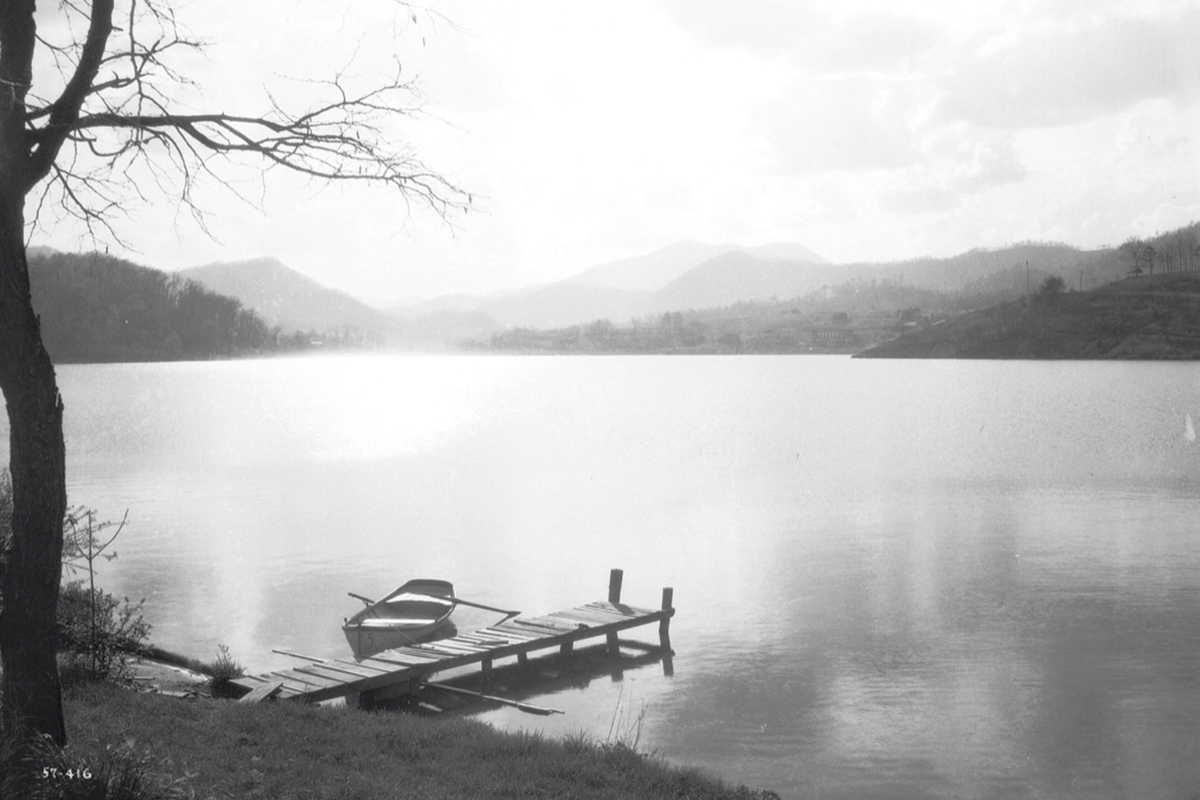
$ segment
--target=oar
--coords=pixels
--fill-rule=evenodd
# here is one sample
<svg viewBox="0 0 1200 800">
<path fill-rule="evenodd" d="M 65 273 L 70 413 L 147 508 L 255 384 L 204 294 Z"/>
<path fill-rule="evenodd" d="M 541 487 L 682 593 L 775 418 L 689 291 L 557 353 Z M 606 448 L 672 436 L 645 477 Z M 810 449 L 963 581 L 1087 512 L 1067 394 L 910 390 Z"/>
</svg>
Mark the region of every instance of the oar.
<svg viewBox="0 0 1200 800">
<path fill-rule="evenodd" d="M 540 715 L 565 714 L 562 710 L 534 705 L 510 700 L 469 690 L 429 681 L 422 681 L 420 685 L 430 687 L 440 690 L 473 697 L 513 707 L 523 712 Z"/>
<path fill-rule="evenodd" d="M 352 592 L 348 592 L 348 595 L 356 599 L 360 600 L 369 606 L 374 604 L 376 602 L 371 599 L 358 594 Z"/>
<path fill-rule="evenodd" d="M 471 601 L 464 600 L 453 596 L 450 600 L 455 604 L 460 605 L 464 605 L 505 614 L 507 619 L 519 615 L 520 611 L 507 610 Z"/>
<path fill-rule="evenodd" d="M 303 660 L 319 663 L 328 660 L 293 652 L 281 649 L 273 648 L 272 652 Z"/>
</svg>

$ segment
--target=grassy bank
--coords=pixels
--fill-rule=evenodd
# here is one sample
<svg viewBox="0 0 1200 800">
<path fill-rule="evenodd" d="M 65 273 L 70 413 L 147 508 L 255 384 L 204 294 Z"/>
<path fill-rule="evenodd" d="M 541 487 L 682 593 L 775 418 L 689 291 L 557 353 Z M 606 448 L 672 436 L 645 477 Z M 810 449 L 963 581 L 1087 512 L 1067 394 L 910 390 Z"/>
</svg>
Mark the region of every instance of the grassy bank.
<svg viewBox="0 0 1200 800">
<path fill-rule="evenodd" d="M 243 704 L 202 698 L 185 700 L 129 691 L 107 683 L 72 688 L 65 697 L 69 742 L 61 767 L 99 774 L 118 752 L 125 761 L 135 761 L 154 784 L 173 789 L 167 796 L 206 798 L 244 798 L 358 800 L 393 798 L 713 798 L 769 798 L 772 794 L 731 787 L 696 771 L 674 767 L 620 745 L 594 743 L 581 736 L 558 739 L 519 733 L 505 733 L 465 717 L 427 718 L 396 712 L 373 713 L 288 703 Z M 61 776 L 46 783 L 79 783 L 81 779 Z"/>
</svg>

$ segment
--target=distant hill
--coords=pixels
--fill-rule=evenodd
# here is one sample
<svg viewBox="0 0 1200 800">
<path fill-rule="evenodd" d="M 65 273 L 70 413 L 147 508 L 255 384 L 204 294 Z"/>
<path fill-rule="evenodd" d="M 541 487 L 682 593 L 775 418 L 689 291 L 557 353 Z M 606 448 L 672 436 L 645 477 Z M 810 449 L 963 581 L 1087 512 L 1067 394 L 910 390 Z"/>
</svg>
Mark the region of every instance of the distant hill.
<svg viewBox="0 0 1200 800">
<path fill-rule="evenodd" d="M 1035 290 L 1038 284 L 1029 280 L 1039 274 L 1059 274 L 1074 287 L 1081 270 L 1084 289 L 1124 278 L 1127 267 L 1119 253 L 1111 249 L 1087 251 L 1059 243 L 1031 243 L 1027 242 L 994 249 L 975 249 L 952 257 L 940 258 L 927 257 L 896 262 L 844 264 L 838 267 L 845 276 L 863 278 L 902 278 L 905 283 L 945 291 L 958 291 L 995 278 L 998 273 L 1016 281 L 1023 292 Z"/>
<path fill-rule="evenodd" d="M 968 313 L 938 325 L 909 331 L 900 337 L 860 353 L 860 357 L 899 358 L 1070 359 L 1200 359 L 1200 272 L 1191 271 L 1129 278 L 1088 291 L 1038 295 Z"/>
<path fill-rule="evenodd" d="M 631 290 L 577 285 L 570 282 L 559 282 L 529 290 L 487 300 L 480 304 L 479 310 L 503 326 L 512 327 L 552 328 L 604 319 L 628 320 L 650 312 L 650 293 Z"/>
<path fill-rule="evenodd" d="M 40 316 L 42 339 L 55 362 L 119 362 L 198 359 L 234 357 L 294 348 L 298 343 L 281 336 L 258 315 L 242 306 L 237 300 L 210 291 L 198 283 L 107 255 L 61 253 L 44 248 L 31 248 L 28 255 L 34 311 Z"/>
<path fill-rule="evenodd" d="M 963 292 L 996 298 L 1023 294 L 1048 274 L 1060 274 L 1074 287 L 1088 288 L 1122 278 L 1128 265 L 1117 250 L 1083 251 L 1066 245 L 1050 243 L 1025 243 L 997 249 L 979 249 L 948 258 L 922 258 L 899 262 L 833 264 L 801 245 L 783 243 L 750 248 L 681 242 L 648 254 L 599 265 L 560 282 L 483 297 L 455 296 L 388 310 L 395 316 L 410 317 L 433 309 L 481 312 L 504 328 L 550 329 L 607 319 L 619 325 L 630 321 L 669 312 L 722 307 L 741 302 L 767 302 L 805 296 L 824 287 L 835 287 L 850 282 L 890 282 L 947 292 Z"/>
<path fill-rule="evenodd" d="M 259 258 L 245 261 L 216 263 L 180 271 L 181 276 L 198 282 L 212 290 L 237 299 L 269 322 L 287 332 L 307 332 L 322 336 L 342 336 L 352 332 L 358 336 L 385 339 L 396 330 L 395 320 L 390 316 L 374 309 L 345 293 L 328 288 L 289 268 L 275 258 Z"/>
<path fill-rule="evenodd" d="M 654 293 L 651 299 L 651 307 L 658 312 L 725 306 L 733 303 L 801 296 L 829 283 L 836 268 L 826 263 L 762 257 L 743 251 L 730 251 L 710 259 L 688 271 Z"/>
<path fill-rule="evenodd" d="M 274 258 L 260 258 L 246 261 L 218 263 L 185 270 L 179 274 L 199 282 L 213 290 L 236 298 L 274 325 L 291 334 L 303 333 L 326 344 L 404 349 L 443 350 L 464 339 L 475 339 L 491 335 L 500 327 L 472 303 L 431 305 L 400 314 L 377 310 L 345 293 L 328 288 L 293 270 Z"/>
<path fill-rule="evenodd" d="M 475 310 L 483 313 L 504 328 L 521 327 L 546 329 L 607 319 L 623 322 L 677 307 L 670 296 L 660 302 L 659 293 L 682 276 L 713 259 L 736 253 L 748 261 L 788 259 L 796 263 L 828 264 L 825 259 L 800 244 L 778 243 L 746 248 L 735 244 L 713 245 L 684 241 L 647 254 L 595 266 L 562 281 L 479 297 L 458 295 L 388 308 L 388 313 L 405 319 L 432 310 Z M 779 293 L 777 286 L 763 287 L 764 299 Z M 716 304 L 723 305 L 733 301 L 721 299 Z"/>
<path fill-rule="evenodd" d="M 565 283 L 614 289 L 653 292 L 661 289 L 693 268 L 725 253 L 742 252 L 754 257 L 784 259 L 814 263 L 829 263 L 825 259 L 803 245 L 792 243 L 777 243 L 754 247 L 744 247 L 734 244 L 710 245 L 692 241 L 682 241 L 649 253 L 595 266 L 566 280 Z"/>
</svg>

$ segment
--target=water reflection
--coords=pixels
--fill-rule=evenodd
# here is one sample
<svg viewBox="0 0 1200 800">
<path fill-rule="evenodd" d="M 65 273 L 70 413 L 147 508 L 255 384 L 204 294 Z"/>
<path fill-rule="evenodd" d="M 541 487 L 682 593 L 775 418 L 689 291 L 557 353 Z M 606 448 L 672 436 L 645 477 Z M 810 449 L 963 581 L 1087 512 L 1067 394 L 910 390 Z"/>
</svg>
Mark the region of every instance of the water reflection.
<svg viewBox="0 0 1200 800">
<path fill-rule="evenodd" d="M 1171 564 L 1160 557 L 1187 543 L 1170 525 L 1135 531 L 1103 524 L 1130 505 L 1130 498 L 1071 497 L 1056 493 L 979 492 L 958 486 L 953 494 L 902 503 L 899 497 L 873 497 L 847 503 L 825 531 L 791 531 L 778 538 L 787 543 L 764 562 L 779 572 L 774 591 L 749 608 L 778 622 L 747 625 L 738 647 L 722 647 L 720 634 L 694 643 L 707 654 L 702 665 L 679 659 L 688 687 L 657 729 L 663 751 L 706 763 L 716 762 L 745 779 L 758 775 L 800 797 L 1186 797 L 1200 777 L 1186 747 L 1161 747 L 1165 737 L 1147 732 L 1174 727 L 1200 710 L 1195 687 L 1196 651 L 1185 643 L 1200 612 L 1195 556 Z M 1154 502 L 1176 507 L 1184 498 L 1161 493 Z M 794 596 L 778 588 L 785 583 L 797 587 Z M 1047 522 L 1056 535 L 1039 534 Z M 791 635 L 762 629 L 780 626 Z M 1190 738 L 1200 727 L 1188 722 Z"/>
<path fill-rule="evenodd" d="M 1195 546 L 1194 509 L 1200 450 L 1186 435 L 1185 415 L 1200 416 L 1197 378 L 1183 365 L 961 363 L 954 366 L 816 358 L 658 359 L 334 358 L 245 364 L 130 365 L 64 368 L 72 498 L 113 517 L 132 509 L 117 561 L 103 566 L 102 586 L 147 601 L 159 645 L 207 657 L 222 643 L 257 670 L 287 665 L 274 646 L 319 656 L 345 655 L 339 620 L 359 607 L 345 592 L 376 595 L 416 575 L 451 577 L 462 597 L 539 613 L 603 597 L 609 567 L 624 567 L 628 602 L 655 606 L 662 586 L 675 587 L 674 677 L 654 665 L 548 690 L 543 702 L 569 712 L 542 720 L 499 709 L 481 715 L 498 725 L 604 736 L 619 711 L 646 707 L 644 747 L 786 797 L 1188 797 L 1200 790 L 1193 744 L 1200 739 L 1196 620 L 1200 615 L 1200 553 Z M 460 630 L 492 621 L 455 612 Z"/>
</svg>

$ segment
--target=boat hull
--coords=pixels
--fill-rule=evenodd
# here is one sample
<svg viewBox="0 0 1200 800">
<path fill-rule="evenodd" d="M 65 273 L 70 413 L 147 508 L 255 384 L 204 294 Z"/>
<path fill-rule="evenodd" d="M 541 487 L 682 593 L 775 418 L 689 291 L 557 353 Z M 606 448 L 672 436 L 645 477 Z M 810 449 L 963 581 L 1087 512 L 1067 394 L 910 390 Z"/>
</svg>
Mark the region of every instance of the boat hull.
<svg viewBox="0 0 1200 800">
<path fill-rule="evenodd" d="M 410 581 L 399 587 L 381 600 L 369 605 L 344 622 L 343 631 L 354 655 L 360 658 L 386 650 L 440 638 L 454 628 L 448 619 L 454 608 L 454 590 L 450 582 L 428 579 Z"/>
</svg>

